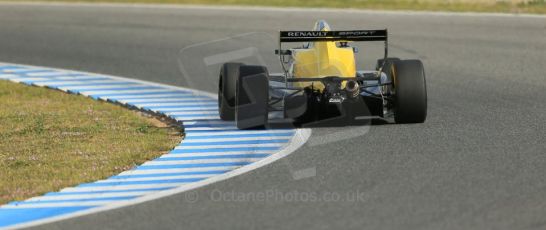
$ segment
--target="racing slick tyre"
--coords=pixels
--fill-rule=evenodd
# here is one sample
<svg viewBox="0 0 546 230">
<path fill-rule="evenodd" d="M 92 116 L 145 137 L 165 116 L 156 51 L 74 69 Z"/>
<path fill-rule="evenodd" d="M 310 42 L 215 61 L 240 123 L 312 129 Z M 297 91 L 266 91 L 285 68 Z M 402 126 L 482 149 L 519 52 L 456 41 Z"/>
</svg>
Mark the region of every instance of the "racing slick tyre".
<svg viewBox="0 0 546 230">
<path fill-rule="evenodd" d="M 243 65 L 239 67 L 239 73 L 236 85 L 235 102 L 235 119 L 237 128 L 242 129 L 249 129 L 262 127 L 267 124 L 268 116 L 269 88 L 268 72 L 266 67 L 262 66 Z"/>
<path fill-rule="evenodd" d="M 394 62 L 393 74 L 394 82 L 395 99 L 394 112 L 394 118 L 396 123 L 422 123 L 425 121 L 427 114 L 427 98 L 425 74 L 422 62 L 419 60 L 403 60 Z"/>
<path fill-rule="evenodd" d="M 236 83 L 239 73 L 239 68 L 243 63 L 226 63 L 221 67 L 219 79 L 218 96 L 219 115 L 221 119 L 227 121 L 233 121 L 235 118 L 235 99 Z"/>
</svg>

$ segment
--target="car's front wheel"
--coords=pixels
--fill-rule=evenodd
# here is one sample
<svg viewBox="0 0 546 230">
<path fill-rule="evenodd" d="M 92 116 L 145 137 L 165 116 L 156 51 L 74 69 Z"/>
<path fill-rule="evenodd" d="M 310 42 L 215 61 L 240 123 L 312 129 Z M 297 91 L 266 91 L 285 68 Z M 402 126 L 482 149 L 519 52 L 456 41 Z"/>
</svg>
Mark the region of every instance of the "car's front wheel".
<svg viewBox="0 0 546 230">
<path fill-rule="evenodd" d="M 235 120 L 235 104 L 236 82 L 239 75 L 239 68 L 244 64 L 240 63 L 225 63 L 222 67 L 220 71 L 218 91 L 218 97 L 219 115 L 222 120 L 231 121 Z"/>
<path fill-rule="evenodd" d="M 269 81 L 267 68 L 264 66 L 256 66 L 244 65 L 239 68 L 239 74 L 236 85 L 235 102 L 235 118 L 236 126 L 240 129 L 251 129 L 265 126 L 268 120 L 269 94 Z"/>
</svg>

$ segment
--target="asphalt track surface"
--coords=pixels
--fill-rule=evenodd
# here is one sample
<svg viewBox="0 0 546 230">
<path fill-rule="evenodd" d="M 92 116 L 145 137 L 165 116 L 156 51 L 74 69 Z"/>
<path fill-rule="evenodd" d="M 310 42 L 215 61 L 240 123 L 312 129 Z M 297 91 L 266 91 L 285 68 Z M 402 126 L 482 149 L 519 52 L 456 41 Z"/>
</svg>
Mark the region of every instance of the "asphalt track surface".
<svg viewBox="0 0 546 230">
<path fill-rule="evenodd" d="M 309 29 L 316 19 L 325 19 L 336 29 L 375 28 L 389 27 L 391 38 L 391 56 L 422 59 L 426 67 L 429 104 L 428 119 L 424 124 L 406 125 L 363 125 L 344 127 L 328 124 L 314 129 L 309 143 L 284 159 L 246 174 L 192 191 L 132 206 L 39 226 L 40 229 L 239 229 L 245 228 L 262 229 L 546 229 L 546 149 L 545 145 L 546 95 L 546 17 L 530 17 L 372 13 L 368 12 L 241 10 L 161 8 L 0 5 L 0 61 L 97 72 L 196 88 L 213 92 L 216 84 L 212 75 L 182 77 L 181 66 L 186 66 L 184 57 L 200 58 L 205 53 L 221 52 L 213 45 L 179 51 L 187 46 L 249 32 L 265 32 L 274 38 L 279 29 Z M 253 46 L 266 54 L 273 45 L 268 42 L 254 42 Z M 373 58 L 365 58 L 367 68 L 373 66 Z M 276 194 L 267 199 L 255 194 Z M 233 47 L 240 46 L 240 42 L 233 42 Z"/>
</svg>

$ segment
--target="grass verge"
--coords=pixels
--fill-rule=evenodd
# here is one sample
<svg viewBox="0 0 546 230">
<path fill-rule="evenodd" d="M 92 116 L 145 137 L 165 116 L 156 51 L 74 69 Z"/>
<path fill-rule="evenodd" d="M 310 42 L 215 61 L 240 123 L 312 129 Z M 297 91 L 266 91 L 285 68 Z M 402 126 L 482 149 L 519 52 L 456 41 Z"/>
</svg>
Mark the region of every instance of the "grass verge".
<svg viewBox="0 0 546 230">
<path fill-rule="evenodd" d="M 155 118 L 112 104 L 48 89 L 28 86 L 0 80 L 0 204 L 15 200 L 20 200 L 81 183 L 99 180 L 126 170 L 171 150 L 181 140 L 181 133 L 175 128 L 169 127 Z"/>
<path fill-rule="evenodd" d="M 346 8 L 369 9 L 402 10 L 413 10 L 467 12 L 492 12 L 515 13 L 521 13 L 546 14 L 546 0 L 448 0 L 352 0 L 259 0 L 163 0 L 40 0 L 43 1 L 72 2 L 103 2 L 126 3 L 160 3 L 183 4 L 203 4 L 226 5 L 242 5 L 265 6 L 296 7 L 319 7 Z"/>
</svg>

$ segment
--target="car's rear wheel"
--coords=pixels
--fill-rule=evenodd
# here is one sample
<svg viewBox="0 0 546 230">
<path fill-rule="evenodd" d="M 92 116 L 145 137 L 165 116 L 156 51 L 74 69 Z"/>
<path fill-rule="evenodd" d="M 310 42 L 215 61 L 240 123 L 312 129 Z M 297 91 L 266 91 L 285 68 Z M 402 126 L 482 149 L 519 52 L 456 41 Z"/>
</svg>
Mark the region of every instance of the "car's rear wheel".
<svg viewBox="0 0 546 230">
<path fill-rule="evenodd" d="M 239 76 L 236 84 L 235 103 L 235 116 L 236 126 L 240 129 L 247 129 L 263 127 L 267 124 L 268 117 L 269 97 L 269 81 L 267 68 L 263 66 L 256 66 L 244 65 L 239 67 Z"/>
<path fill-rule="evenodd" d="M 421 123 L 426 120 L 427 112 L 427 98 L 425 74 L 423 65 L 420 60 L 404 60 L 400 61 L 394 61 L 393 73 L 395 97 L 394 116 L 396 123 Z"/>
<path fill-rule="evenodd" d="M 235 120 L 235 104 L 236 82 L 239 75 L 239 69 L 242 63 L 225 63 L 222 67 L 220 71 L 219 83 L 218 92 L 218 97 L 219 115 L 222 120 L 231 121 Z"/>
</svg>

